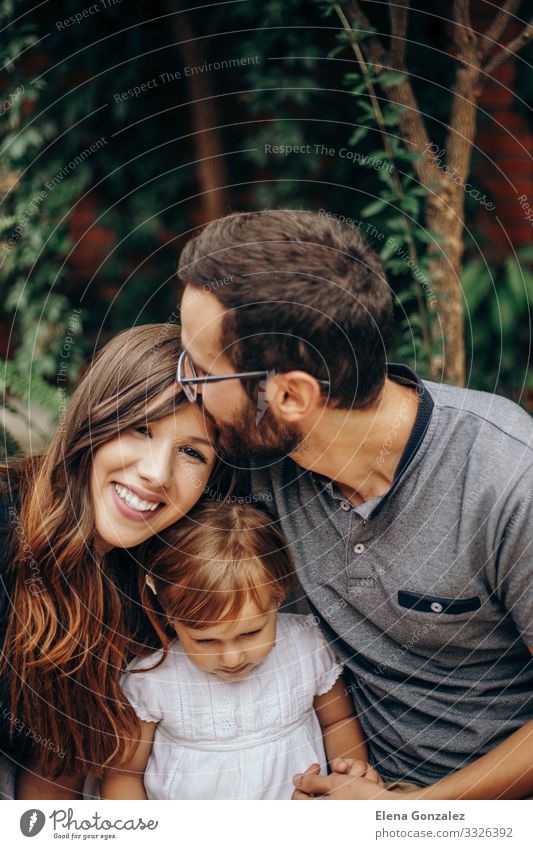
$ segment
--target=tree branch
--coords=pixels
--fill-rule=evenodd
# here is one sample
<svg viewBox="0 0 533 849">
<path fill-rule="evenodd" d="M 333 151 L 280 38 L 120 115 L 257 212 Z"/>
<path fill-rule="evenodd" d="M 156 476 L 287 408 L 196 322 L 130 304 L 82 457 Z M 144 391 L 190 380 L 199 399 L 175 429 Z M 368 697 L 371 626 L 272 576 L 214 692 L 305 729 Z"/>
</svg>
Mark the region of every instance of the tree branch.
<svg viewBox="0 0 533 849">
<path fill-rule="evenodd" d="M 452 37 L 457 48 L 465 45 L 465 36 L 469 29 L 472 29 L 472 24 L 470 20 L 470 5 L 469 0 L 454 0 L 453 5 L 453 17 L 456 25 L 452 29 Z"/>
<path fill-rule="evenodd" d="M 409 79 L 407 77 L 401 84 L 388 88 L 385 84 L 383 87 L 387 92 L 390 101 L 406 108 L 400 119 L 400 127 L 410 151 L 419 153 L 424 157 L 414 163 L 414 167 L 421 182 L 426 185 L 439 182 L 441 176 L 437 167 L 431 159 L 427 151 L 430 146 L 430 141 Z M 383 69 L 402 70 L 392 59 L 393 49 L 389 55 L 378 36 L 371 35 L 360 44 L 364 54 L 372 63 L 375 73 L 379 74 Z M 339 14 L 339 18 L 346 17 L 352 29 L 371 30 L 371 24 L 356 0 L 349 0 L 343 8 L 345 15 Z M 405 3 L 405 23 L 402 14 L 394 14 L 394 26 L 397 32 L 401 34 L 403 25 L 407 28 L 408 3 Z"/>
<path fill-rule="evenodd" d="M 452 28 L 452 37 L 455 45 L 459 53 L 466 51 L 477 41 L 476 37 L 471 25 L 469 0 L 454 0 L 453 7 L 453 15 L 455 24 Z"/>
<path fill-rule="evenodd" d="M 396 66 L 398 70 L 402 71 L 405 67 L 405 56 L 407 27 L 410 8 L 410 0 L 404 0 L 403 5 L 399 6 L 389 0 L 389 12 L 391 27 L 390 57 L 391 63 Z"/>
<path fill-rule="evenodd" d="M 189 102 L 192 134 L 197 159 L 196 174 L 201 193 L 200 202 L 203 207 L 202 216 L 205 222 L 223 217 L 227 209 L 226 192 L 227 179 L 221 134 L 219 128 L 218 103 L 210 74 L 192 74 L 188 80 L 190 92 Z M 205 60 L 204 45 L 200 47 L 200 41 L 193 29 L 188 11 L 181 8 L 182 4 L 173 0 L 166 0 L 166 7 L 172 13 L 169 23 L 185 63 L 189 67 L 200 67 Z"/>
<path fill-rule="evenodd" d="M 499 46 L 499 42 L 503 32 L 520 5 L 521 0 L 506 0 L 501 9 L 498 11 L 493 20 L 482 35 L 482 56 L 484 60 L 491 52 L 495 46 Z"/>
<path fill-rule="evenodd" d="M 389 58 L 384 46 L 379 37 L 375 35 L 370 35 L 364 42 L 365 52 L 375 67 L 376 73 L 380 72 L 384 64 L 388 62 Z M 355 23 L 360 31 L 371 31 L 372 27 L 367 17 L 360 7 L 358 0 L 348 0 L 345 4 L 344 9 L 346 16 L 350 22 L 353 29 Z"/>
<path fill-rule="evenodd" d="M 492 57 L 482 70 L 485 74 L 490 75 L 494 72 L 499 65 L 516 54 L 529 40 L 533 35 L 533 16 L 524 29 L 504 47 Z"/>
</svg>

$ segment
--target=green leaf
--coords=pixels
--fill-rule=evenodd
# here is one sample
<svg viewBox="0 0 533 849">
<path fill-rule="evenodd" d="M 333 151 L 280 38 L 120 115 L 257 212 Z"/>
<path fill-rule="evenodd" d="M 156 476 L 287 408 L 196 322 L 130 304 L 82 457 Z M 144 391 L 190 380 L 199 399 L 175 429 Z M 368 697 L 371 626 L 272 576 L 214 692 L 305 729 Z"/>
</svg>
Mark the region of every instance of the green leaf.
<svg viewBox="0 0 533 849">
<path fill-rule="evenodd" d="M 388 72 L 383 72 L 377 76 L 376 81 L 382 86 L 387 88 L 391 88 L 397 86 L 407 80 L 407 75 L 401 72 L 393 71 Z"/>
<path fill-rule="evenodd" d="M 408 162 L 414 162 L 419 161 L 424 158 L 422 154 L 416 151 L 408 151 L 404 149 L 398 149 L 394 152 L 397 159 Z M 425 187 L 424 187 L 426 194 L 429 190 Z"/>
<path fill-rule="evenodd" d="M 486 298 L 490 291 L 492 286 L 492 278 L 483 260 L 478 258 L 470 261 L 464 265 L 462 272 L 462 282 L 463 296 L 468 312 L 475 313 L 481 302 Z"/>
<path fill-rule="evenodd" d="M 355 146 L 363 139 L 368 135 L 370 128 L 362 125 L 359 125 L 350 138 L 348 142 L 348 146 Z"/>
<path fill-rule="evenodd" d="M 382 110 L 383 121 L 386 126 L 394 126 L 398 125 L 401 117 L 406 108 L 406 107 L 395 105 L 397 104 L 388 104 L 385 109 Z"/>
<path fill-rule="evenodd" d="M 524 305 L 527 300 L 527 295 L 523 270 L 520 265 L 514 257 L 505 260 L 506 282 L 509 290 L 512 294 L 516 307 L 520 309 Z"/>
<path fill-rule="evenodd" d="M 517 255 L 520 260 L 527 261 L 533 261 L 533 244 L 529 244 L 531 245 L 526 245 L 522 247 L 517 251 Z"/>
<path fill-rule="evenodd" d="M 19 444 L 12 434 L 0 423 L 0 462 L 3 462 L 5 459 L 22 455 L 22 450 Z"/>
<path fill-rule="evenodd" d="M 376 214 L 381 211 L 387 206 L 387 202 L 382 199 L 378 199 L 362 209 L 361 214 L 364 217 L 370 217 Z"/>
<path fill-rule="evenodd" d="M 420 208 L 419 200 L 415 197 L 409 196 L 405 196 L 399 200 L 399 204 L 400 208 L 415 218 L 417 218 L 419 214 Z"/>
<path fill-rule="evenodd" d="M 385 263 L 392 255 L 396 253 L 397 249 L 397 245 L 391 240 L 387 240 L 380 252 L 380 257 Z"/>
<path fill-rule="evenodd" d="M 36 402 L 50 411 L 57 413 L 57 394 L 56 390 L 32 371 L 20 365 L 15 361 L 0 361 L 0 394 L 5 395 L 11 395 L 25 402 Z"/>
<path fill-rule="evenodd" d="M 413 300 L 416 296 L 414 292 L 410 288 L 406 290 L 396 294 L 395 297 L 396 301 L 400 304 L 404 304 Z"/>
<path fill-rule="evenodd" d="M 390 158 L 388 152 L 381 148 L 372 151 L 367 154 L 368 159 L 373 159 L 381 161 L 388 161 Z"/>
<path fill-rule="evenodd" d="M 516 313 L 511 298 L 505 290 L 490 300 L 489 309 L 491 314 L 493 327 L 500 337 L 500 342 L 503 343 L 501 337 L 511 333 L 515 329 L 516 321 Z"/>
</svg>

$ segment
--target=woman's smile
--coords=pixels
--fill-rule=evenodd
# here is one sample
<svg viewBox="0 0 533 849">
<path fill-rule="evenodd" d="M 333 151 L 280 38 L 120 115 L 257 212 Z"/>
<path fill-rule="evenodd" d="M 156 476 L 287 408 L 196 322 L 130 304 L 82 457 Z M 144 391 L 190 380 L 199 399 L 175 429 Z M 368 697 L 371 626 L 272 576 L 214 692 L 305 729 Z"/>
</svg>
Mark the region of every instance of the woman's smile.
<svg viewBox="0 0 533 849">
<path fill-rule="evenodd" d="M 111 485 L 117 502 L 117 508 L 122 515 L 135 521 L 142 521 L 152 517 L 155 511 L 165 506 L 165 502 L 150 493 L 149 497 L 146 492 L 137 487 L 127 486 L 114 481 Z"/>
</svg>

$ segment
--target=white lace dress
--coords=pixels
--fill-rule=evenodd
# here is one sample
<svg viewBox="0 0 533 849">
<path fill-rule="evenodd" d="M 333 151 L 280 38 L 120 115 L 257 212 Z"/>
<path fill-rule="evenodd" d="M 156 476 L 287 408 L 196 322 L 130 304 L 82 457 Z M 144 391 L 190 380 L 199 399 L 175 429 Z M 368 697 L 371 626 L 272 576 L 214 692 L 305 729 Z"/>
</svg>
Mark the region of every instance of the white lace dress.
<svg viewBox="0 0 533 849">
<path fill-rule="evenodd" d="M 313 709 L 314 697 L 329 691 L 341 673 L 342 667 L 310 616 L 280 614 L 278 618 L 276 644 L 266 659 L 243 680 L 226 682 L 197 668 L 190 662 L 177 641 L 172 644 L 168 657 L 156 670 L 147 670 L 162 653 L 135 660 L 128 668 L 145 671 L 123 674 L 122 687 L 140 719 L 158 723 L 145 775 L 145 785 L 148 799 L 290 799 L 293 790 L 292 777 L 314 762 L 321 763 L 322 772 L 327 769 L 320 725 Z"/>
</svg>

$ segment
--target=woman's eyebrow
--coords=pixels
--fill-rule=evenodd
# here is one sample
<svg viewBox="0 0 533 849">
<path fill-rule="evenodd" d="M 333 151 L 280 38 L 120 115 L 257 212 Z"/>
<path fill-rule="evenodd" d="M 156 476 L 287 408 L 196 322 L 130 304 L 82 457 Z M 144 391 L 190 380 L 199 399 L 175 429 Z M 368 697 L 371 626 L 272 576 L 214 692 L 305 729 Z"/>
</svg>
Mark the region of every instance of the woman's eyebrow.
<svg viewBox="0 0 533 849">
<path fill-rule="evenodd" d="M 213 448 L 213 443 L 207 439 L 199 436 L 189 435 L 182 438 L 188 441 L 207 445 L 211 448 Z"/>
</svg>

